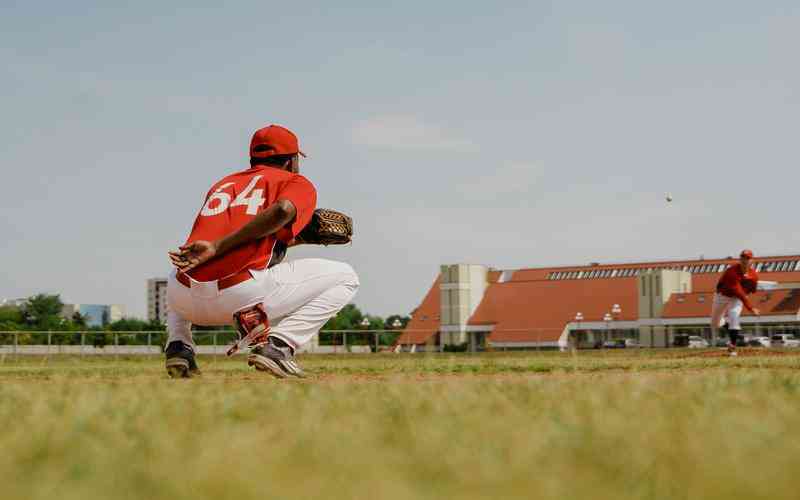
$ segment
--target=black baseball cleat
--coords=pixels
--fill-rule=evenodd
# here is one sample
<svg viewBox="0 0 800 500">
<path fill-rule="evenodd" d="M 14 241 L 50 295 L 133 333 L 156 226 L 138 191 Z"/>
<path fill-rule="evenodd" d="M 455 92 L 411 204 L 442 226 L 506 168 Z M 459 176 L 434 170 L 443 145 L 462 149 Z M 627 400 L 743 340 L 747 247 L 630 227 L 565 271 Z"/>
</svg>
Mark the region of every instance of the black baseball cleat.
<svg viewBox="0 0 800 500">
<path fill-rule="evenodd" d="M 278 378 L 285 378 L 290 375 L 300 378 L 305 378 L 306 374 L 299 366 L 295 360 L 293 350 L 287 343 L 280 339 L 271 335 L 266 342 L 252 348 L 251 354 L 248 357 L 248 366 L 254 366 L 257 370 L 267 372 Z"/>
<path fill-rule="evenodd" d="M 180 341 L 171 341 L 165 350 L 166 360 L 165 364 L 167 372 L 171 378 L 188 378 L 201 374 L 195 360 L 195 353 L 186 345 Z"/>
</svg>

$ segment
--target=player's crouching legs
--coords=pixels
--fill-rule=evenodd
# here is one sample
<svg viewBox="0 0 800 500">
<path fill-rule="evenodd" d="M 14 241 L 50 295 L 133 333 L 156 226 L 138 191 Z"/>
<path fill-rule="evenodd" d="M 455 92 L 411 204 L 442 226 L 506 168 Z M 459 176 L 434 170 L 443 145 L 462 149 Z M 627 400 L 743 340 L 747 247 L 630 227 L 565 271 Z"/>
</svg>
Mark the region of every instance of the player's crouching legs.
<svg viewBox="0 0 800 500">
<path fill-rule="evenodd" d="M 269 341 L 265 344 L 255 347 L 247 360 L 250 365 L 283 379 L 288 375 L 304 378 L 305 374 L 295 359 L 295 353 L 309 343 L 327 321 L 333 317 L 353 298 L 359 287 L 359 280 L 352 267 L 345 263 L 320 259 L 307 259 L 293 262 L 287 271 L 292 273 L 292 283 L 284 284 L 284 290 L 272 296 L 270 303 L 279 319 L 270 329 Z M 282 304 L 281 298 L 285 298 Z"/>
</svg>

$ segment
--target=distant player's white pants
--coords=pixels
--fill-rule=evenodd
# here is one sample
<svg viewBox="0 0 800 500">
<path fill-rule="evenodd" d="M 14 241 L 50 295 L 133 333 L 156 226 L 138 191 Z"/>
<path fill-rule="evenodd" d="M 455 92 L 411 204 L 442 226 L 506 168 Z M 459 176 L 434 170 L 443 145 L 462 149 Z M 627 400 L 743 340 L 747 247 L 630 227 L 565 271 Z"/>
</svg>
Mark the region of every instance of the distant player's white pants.
<svg viewBox="0 0 800 500">
<path fill-rule="evenodd" d="M 262 302 L 269 318 L 271 334 L 285 341 L 297 349 L 308 343 L 327 321 L 338 313 L 354 296 L 359 286 L 358 277 L 349 264 L 322 259 L 301 259 L 285 262 L 263 271 L 250 271 L 254 278 L 219 292 L 216 282 L 199 282 L 192 280 L 190 289 L 178 282 L 173 271 L 169 277 L 167 292 L 168 318 L 167 323 L 168 337 L 167 344 L 177 339 L 194 348 L 191 330 L 192 323 L 206 326 L 233 325 L 233 315 L 236 311 Z"/>
<path fill-rule="evenodd" d="M 711 324 L 713 333 L 726 322 L 729 329 L 736 330 L 741 330 L 740 316 L 743 308 L 743 304 L 741 300 L 735 297 L 729 297 L 716 292 L 712 305 Z"/>
</svg>

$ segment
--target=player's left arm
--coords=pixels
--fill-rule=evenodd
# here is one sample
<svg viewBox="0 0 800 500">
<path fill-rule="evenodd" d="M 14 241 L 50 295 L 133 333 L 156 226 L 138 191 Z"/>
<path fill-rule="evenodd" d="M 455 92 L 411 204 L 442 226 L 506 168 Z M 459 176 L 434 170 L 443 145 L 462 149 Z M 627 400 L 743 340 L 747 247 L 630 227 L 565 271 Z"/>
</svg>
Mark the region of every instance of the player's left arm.
<svg viewBox="0 0 800 500">
<path fill-rule="evenodd" d="M 288 199 L 293 203 L 296 209 L 295 217 L 284 227 L 276 234 L 276 238 L 286 244 L 288 248 L 302 244 L 296 237 L 313 217 L 316 206 L 317 196 L 316 189 L 308 179 L 301 175 L 296 175 L 282 187 L 278 194 L 278 199 Z"/>
</svg>

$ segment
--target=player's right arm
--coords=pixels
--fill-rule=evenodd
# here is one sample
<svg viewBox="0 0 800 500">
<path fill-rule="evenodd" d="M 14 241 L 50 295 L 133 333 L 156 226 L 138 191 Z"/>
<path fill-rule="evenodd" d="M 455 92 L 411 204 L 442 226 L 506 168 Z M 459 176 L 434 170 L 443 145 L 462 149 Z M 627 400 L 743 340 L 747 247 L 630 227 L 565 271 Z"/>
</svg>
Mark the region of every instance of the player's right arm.
<svg viewBox="0 0 800 500">
<path fill-rule="evenodd" d="M 209 241 L 199 240 L 180 247 L 177 252 L 168 252 L 172 262 L 181 272 L 186 272 L 214 258 L 225 254 L 237 247 L 275 233 L 295 219 L 297 212 L 294 204 L 289 199 L 280 199 L 264 210 L 259 213 L 249 222 L 238 230 L 226 236 L 215 241 Z"/>
<path fill-rule="evenodd" d="M 276 201 L 264 210 L 255 215 L 250 221 L 239 229 L 215 241 L 197 240 L 181 247 L 175 252 L 168 252 L 172 262 L 181 272 L 187 272 L 212 259 L 223 255 L 240 246 L 277 233 L 281 240 L 287 242 L 292 241 L 310 220 L 316 205 L 316 190 L 311 182 L 301 175 L 295 175 L 280 187 Z"/>
</svg>

